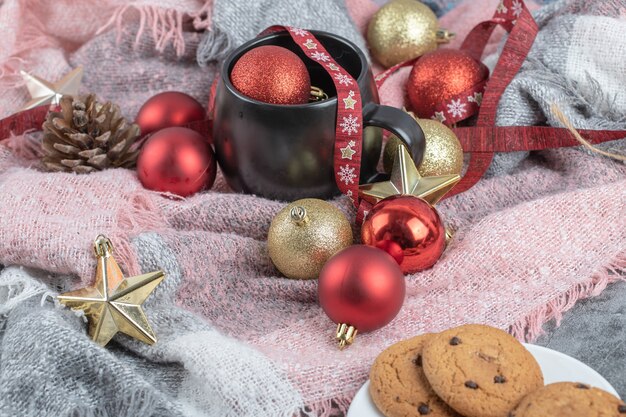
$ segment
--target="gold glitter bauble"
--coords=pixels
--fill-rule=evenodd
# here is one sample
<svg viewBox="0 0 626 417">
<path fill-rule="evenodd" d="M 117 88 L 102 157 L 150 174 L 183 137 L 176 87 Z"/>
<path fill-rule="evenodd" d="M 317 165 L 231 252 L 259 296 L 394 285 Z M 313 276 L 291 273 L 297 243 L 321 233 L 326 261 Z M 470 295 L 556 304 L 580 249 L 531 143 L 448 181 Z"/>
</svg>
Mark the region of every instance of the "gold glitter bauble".
<svg viewBox="0 0 626 417">
<path fill-rule="evenodd" d="M 424 177 L 457 174 L 461 174 L 463 163 L 463 149 L 458 139 L 453 131 L 438 121 L 427 119 L 416 119 L 425 134 L 426 144 L 423 160 L 421 164 L 418 168 L 419 173 Z M 388 141 L 385 147 L 383 157 L 383 164 L 385 172 L 391 172 L 397 148 L 402 142 L 395 136 L 391 136 Z"/>
<path fill-rule="evenodd" d="M 352 228 L 346 216 L 338 209 L 325 201 L 317 199 L 302 199 L 289 204 L 276 214 L 270 226 L 268 237 L 268 246 L 270 258 L 279 271 L 289 278 L 296 279 L 315 279 L 328 259 L 341 250 L 353 244 Z"/>
<path fill-rule="evenodd" d="M 367 39 L 373 56 L 385 67 L 390 67 L 396 64 L 422 55 L 435 50 L 438 44 L 448 42 L 454 35 L 444 30 L 440 30 L 436 16 L 429 7 L 416 0 L 392 0 L 377 11 L 371 19 L 368 26 Z"/>
</svg>

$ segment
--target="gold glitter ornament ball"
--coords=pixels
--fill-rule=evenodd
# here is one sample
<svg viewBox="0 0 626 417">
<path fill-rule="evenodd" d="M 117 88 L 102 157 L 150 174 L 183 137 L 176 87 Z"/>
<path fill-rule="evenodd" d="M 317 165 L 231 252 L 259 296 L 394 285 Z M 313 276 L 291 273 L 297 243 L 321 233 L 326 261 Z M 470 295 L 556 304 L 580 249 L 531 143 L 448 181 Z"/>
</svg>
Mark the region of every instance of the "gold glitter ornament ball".
<svg viewBox="0 0 626 417">
<path fill-rule="evenodd" d="M 377 11 L 371 19 L 368 26 L 367 39 L 373 56 L 385 67 L 390 67 L 401 62 L 414 58 L 435 50 L 438 44 L 448 42 L 454 35 L 444 30 L 440 30 L 436 16 L 429 7 L 416 0 L 392 0 Z"/>
<path fill-rule="evenodd" d="M 297 279 L 316 279 L 328 259 L 341 250 L 353 244 L 352 228 L 346 216 L 338 209 L 325 201 L 317 199 L 302 199 L 289 204 L 276 214 L 270 226 L 268 237 L 268 245 L 269 255 L 276 268 L 288 278 Z"/>
<path fill-rule="evenodd" d="M 451 129 L 436 120 L 426 119 L 416 119 L 425 134 L 426 144 L 423 160 L 421 164 L 418 168 L 419 173 L 424 177 L 456 174 L 460 175 L 463 167 L 463 149 L 457 137 Z M 385 172 L 390 173 L 393 166 L 394 158 L 397 152 L 397 148 L 403 142 L 395 136 L 391 136 L 388 141 L 385 147 L 383 157 L 383 164 Z"/>
</svg>

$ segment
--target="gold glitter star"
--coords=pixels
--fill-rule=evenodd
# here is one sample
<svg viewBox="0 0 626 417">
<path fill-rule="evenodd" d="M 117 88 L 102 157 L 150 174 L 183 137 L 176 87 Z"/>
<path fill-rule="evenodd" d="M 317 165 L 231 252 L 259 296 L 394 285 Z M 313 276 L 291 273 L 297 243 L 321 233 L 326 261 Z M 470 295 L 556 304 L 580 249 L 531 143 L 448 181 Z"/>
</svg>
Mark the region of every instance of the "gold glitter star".
<svg viewBox="0 0 626 417">
<path fill-rule="evenodd" d="M 307 41 L 302 45 L 304 46 L 308 49 L 310 50 L 313 49 L 317 49 L 317 44 L 311 39 L 307 39 Z"/>
<path fill-rule="evenodd" d="M 437 120 L 442 123 L 446 120 L 446 118 L 444 114 L 444 112 L 435 112 L 435 114 L 432 118 L 433 120 Z"/>
<path fill-rule="evenodd" d="M 60 103 L 60 99 L 65 95 L 77 95 L 79 90 L 83 74 L 83 67 L 78 67 L 67 74 L 61 79 L 54 83 L 49 82 L 26 72 L 21 70 L 21 74 L 32 98 L 21 110 L 27 110 L 44 104 L 57 105 Z"/>
<path fill-rule="evenodd" d="M 82 310 L 89 321 L 89 336 L 97 343 L 104 347 L 116 333 L 121 332 L 148 344 L 152 344 L 157 341 L 156 337 L 141 306 L 154 289 L 161 283 L 165 276 L 161 270 L 125 279 L 117 263 L 111 255 L 113 248 L 108 238 L 99 235 L 94 243 L 94 249 L 98 258 L 94 287 L 88 287 L 65 293 L 57 297 L 60 302 L 74 310 Z"/>
<path fill-rule="evenodd" d="M 353 99 L 353 92 L 351 91 L 352 94 L 351 94 L 347 97 L 343 99 L 345 109 L 354 109 L 354 107 L 357 102 L 357 101 Z"/>
<path fill-rule="evenodd" d="M 352 160 L 352 156 L 357 152 L 351 148 L 354 146 L 354 142 L 350 140 L 350 142 L 346 147 L 342 148 L 340 148 L 342 155 L 342 159 L 347 159 Z"/>
<path fill-rule="evenodd" d="M 405 146 L 398 146 L 390 179 L 389 181 L 370 184 L 364 184 L 359 187 L 359 193 L 362 198 L 372 204 L 375 204 L 387 197 L 394 195 L 412 195 L 426 200 L 429 204 L 434 205 L 457 184 L 460 179 L 459 174 L 427 177 L 422 177 L 419 172 Z"/>
</svg>

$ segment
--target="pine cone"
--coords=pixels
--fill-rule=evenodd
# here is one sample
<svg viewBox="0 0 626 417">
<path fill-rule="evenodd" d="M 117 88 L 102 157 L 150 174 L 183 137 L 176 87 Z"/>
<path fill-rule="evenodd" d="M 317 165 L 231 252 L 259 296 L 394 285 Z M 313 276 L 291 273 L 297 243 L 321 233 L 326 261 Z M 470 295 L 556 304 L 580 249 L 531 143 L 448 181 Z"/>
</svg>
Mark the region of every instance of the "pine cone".
<svg viewBox="0 0 626 417">
<path fill-rule="evenodd" d="M 44 152 L 43 163 L 51 171 L 60 171 L 81 173 L 88 173 L 109 168 L 132 168 L 135 164 L 139 150 L 133 145 L 141 134 L 138 124 L 129 125 L 122 115 L 118 106 L 109 102 L 103 104 L 97 101 L 96 95 L 91 94 L 85 97 L 77 97 L 65 96 L 60 100 L 61 112 L 50 112 L 43 124 L 44 137 L 42 147 Z"/>
</svg>

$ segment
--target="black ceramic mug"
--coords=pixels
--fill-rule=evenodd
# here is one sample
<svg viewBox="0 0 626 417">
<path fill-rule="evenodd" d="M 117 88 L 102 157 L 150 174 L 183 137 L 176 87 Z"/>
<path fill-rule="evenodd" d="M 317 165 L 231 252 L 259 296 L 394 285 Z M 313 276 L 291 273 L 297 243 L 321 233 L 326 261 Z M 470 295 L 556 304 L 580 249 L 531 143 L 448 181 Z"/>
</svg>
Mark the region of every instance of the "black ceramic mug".
<svg viewBox="0 0 626 417">
<path fill-rule="evenodd" d="M 267 198 L 290 201 L 309 197 L 326 199 L 338 194 L 334 173 L 334 150 L 337 107 L 336 89 L 328 73 L 317 63 L 306 57 L 287 32 L 277 32 L 251 40 L 232 52 L 223 63 L 215 97 L 213 136 L 217 159 L 229 185 L 236 191 L 259 195 Z M 424 134 L 412 116 L 396 108 L 379 105 L 378 94 L 367 58 L 352 42 L 333 34 L 317 31 L 311 31 L 342 67 L 356 79 L 362 97 L 364 126 L 360 184 L 382 179 L 376 170 L 382 147 L 382 128 L 389 130 L 406 144 L 416 164 L 421 162 L 425 146 Z M 275 45 L 287 48 L 297 54 L 305 63 L 310 73 L 312 85 L 322 88 L 330 97 L 326 100 L 299 105 L 278 105 L 257 101 L 238 92 L 230 82 L 230 74 L 236 62 L 246 52 L 262 45 Z"/>
</svg>

